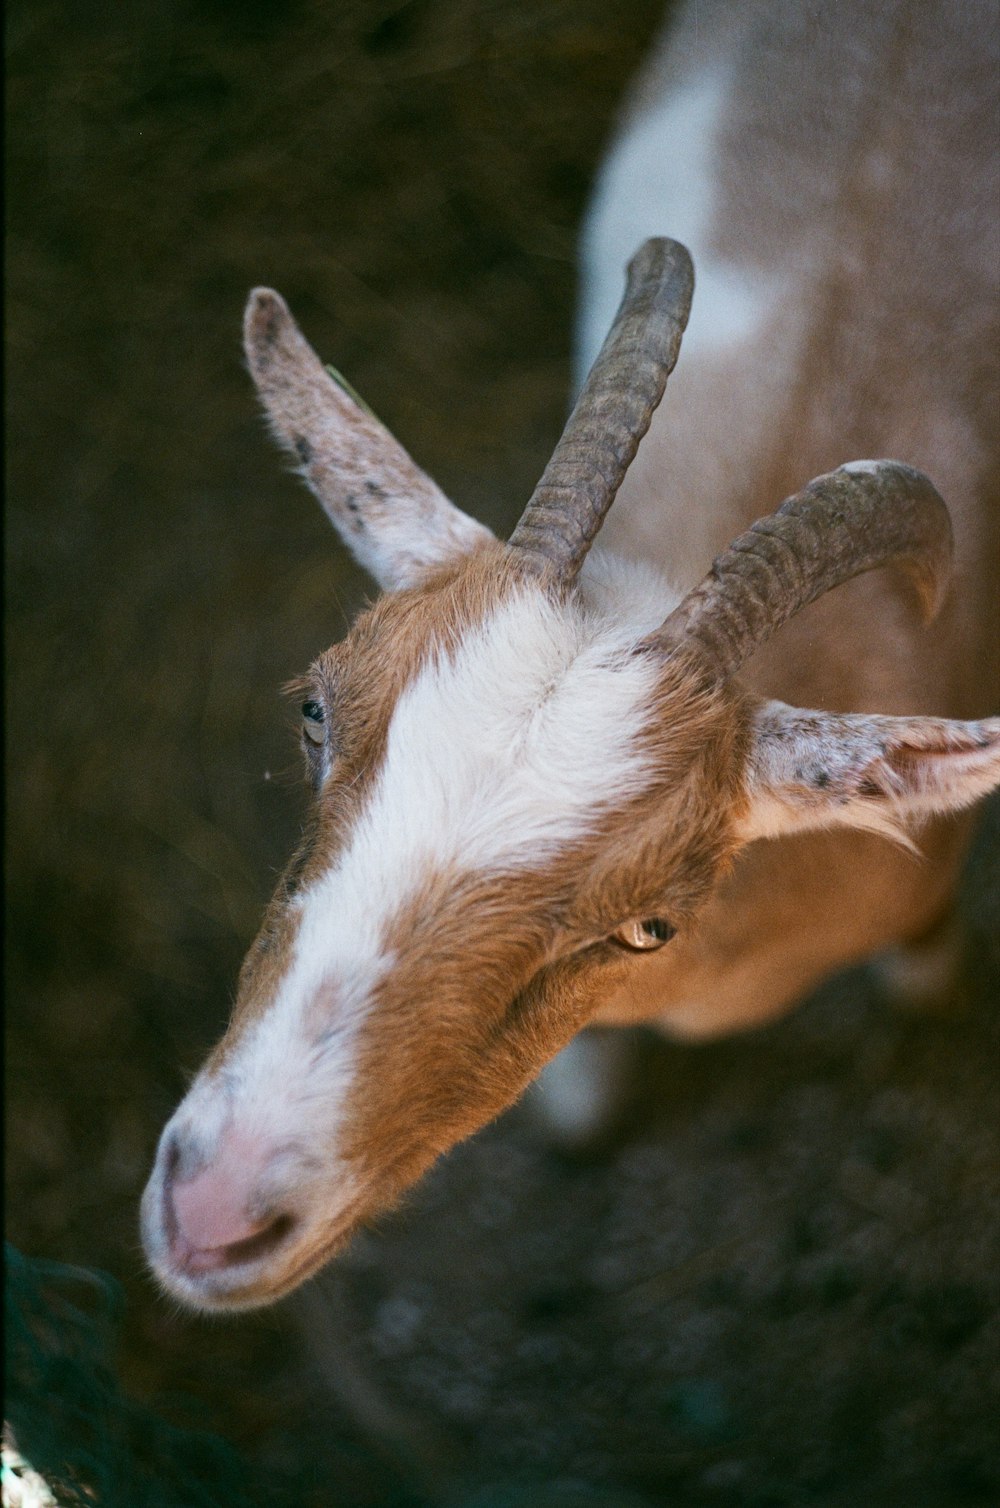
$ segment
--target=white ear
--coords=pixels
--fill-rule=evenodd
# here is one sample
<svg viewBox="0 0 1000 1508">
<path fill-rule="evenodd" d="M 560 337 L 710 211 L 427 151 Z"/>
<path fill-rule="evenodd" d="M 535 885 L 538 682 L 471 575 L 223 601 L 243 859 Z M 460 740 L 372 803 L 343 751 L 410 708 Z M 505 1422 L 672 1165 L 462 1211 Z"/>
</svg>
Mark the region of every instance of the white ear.
<svg viewBox="0 0 1000 1508">
<path fill-rule="evenodd" d="M 932 718 L 832 714 L 794 708 L 777 701 L 762 703 L 757 710 L 746 780 L 750 806 L 740 834 L 747 840 L 837 824 L 874 830 L 907 844 L 907 825 L 929 815 L 964 808 L 1000 784 L 1000 717 L 971 722 Z"/>
<path fill-rule="evenodd" d="M 304 339 L 281 296 L 261 287 L 251 293 L 244 318 L 244 345 L 250 370 L 278 442 L 300 463 L 301 472 L 356 560 L 371 573 L 382 588 L 390 590 L 417 584 L 427 573 L 469 553 L 493 538 L 490 531 L 454 506 L 346 384 L 336 381 Z"/>
</svg>

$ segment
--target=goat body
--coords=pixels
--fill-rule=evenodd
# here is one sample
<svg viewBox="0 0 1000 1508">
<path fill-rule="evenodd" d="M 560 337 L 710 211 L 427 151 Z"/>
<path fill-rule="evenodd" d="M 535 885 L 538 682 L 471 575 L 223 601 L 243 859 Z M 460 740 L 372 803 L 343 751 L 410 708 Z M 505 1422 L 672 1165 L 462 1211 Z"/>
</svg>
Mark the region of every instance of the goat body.
<svg viewBox="0 0 1000 1508">
<path fill-rule="evenodd" d="M 266 1303 L 300 1283 L 446 1149 L 506 1107 L 584 1025 L 645 1020 L 694 1037 L 750 1025 L 779 1013 L 833 969 L 887 947 L 917 942 L 946 917 L 967 834 L 966 808 L 1000 781 L 1000 720 L 984 716 L 996 702 L 996 186 L 996 6 L 991 2 L 832 7 L 795 0 L 695 0 L 639 79 L 596 191 L 585 237 L 581 372 L 612 325 L 553 458 L 508 545 L 458 510 L 310 350 L 278 294 L 256 289 L 245 319 L 248 361 L 275 433 L 383 594 L 302 682 L 303 744 L 315 796 L 310 825 L 244 965 L 232 1024 L 166 1128 L 142 1208 L 145 1247 L 162 1284 L 186 1303 L 213 1310 Z M 683 246 L 653 238 L 632 261 L 626 298 L 615 315 L 621 267 L 644 239 L 667 233 L 691 247 L 699 283 L 677 371 L 658 409 L 691 307 L 691 264 Z M 769 518 L 760 517 L 817 472 L 823 474 Z M 600 554 L 588 549 L 617 493 Z"/>
<path fill-rule="evenodd" d="M 692 250 L 698 281 L 681 362 L 602 533 L 602 544 L 625 557 L 652 561 L 679 592 L 693 585 L 729 540 L 808 478 L 851 456 L 897 456 L 930 473 L 947 502 L 954 530 L 953 586 L 943 610 L 928 630 L 913 612 L 904 581 L 887 572 L 861 577 L 800 613 L 748 665 L 747 683 L 765 697 L 832 710 L 979 716 L 997 706 L 1000 656 L 997 270 L 1000 265 L 996 5 L 987 3 L 850 5 L 700 2 L 687 7 L 639 79 L 594 197 L 584 241 L 580 363 L 588 365 L 615 308 L 622 262 L 645 236 L 667 230 Z M 664 1003 L 663 1024 L 698 1037 L 772 1017 L 837 967 L 937 929 L 948 911 L 970 823 L 950 815 L 924 824 L 918 843 L 927 862 L 864 832 L 816 832 L 746 847 L 700 917 L 696 941 L 652 959 L 638 994 L 621 993 L 601 1013 L 604 1020 L 644 1019 Z"/>
</svg>

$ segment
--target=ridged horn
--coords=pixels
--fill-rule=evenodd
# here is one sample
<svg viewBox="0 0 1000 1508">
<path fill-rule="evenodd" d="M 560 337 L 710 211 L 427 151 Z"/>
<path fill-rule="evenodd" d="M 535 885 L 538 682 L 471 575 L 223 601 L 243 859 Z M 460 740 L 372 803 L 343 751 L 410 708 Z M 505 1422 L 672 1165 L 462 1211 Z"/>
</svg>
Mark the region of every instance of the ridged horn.
<svg viewBox="0 0 1000 1508">
<path fill-rule="evenodd" d="M 665 237 L 646 240 L 628 266 L 626 290 L 620 308 L 552 456 L 509 541 L 511 547 L 566 586 L 573 582 L 624 478 L 676 362 L 691 303 L 695 277 L 690 256 L 682 245 Z"/>
<path fill-rule="evenodd" d="M 944 596 L 952 558 L 952 530 L 947 508 L 931 482 L 922 472 L 894 460 L 852 462 L 818 478 L 783 503 L 775 513 L 757 521 L 717 557 L 705 579 L 689 593 L 641 648 L 670 654 L 685 646 L 696 650 L 714 677 L 728 679 L 786 620 L 827 591 L 857 575 L 891 563 L 904 567 L 913 577 L 926 619 L 934 616 Z"/>
</svg>

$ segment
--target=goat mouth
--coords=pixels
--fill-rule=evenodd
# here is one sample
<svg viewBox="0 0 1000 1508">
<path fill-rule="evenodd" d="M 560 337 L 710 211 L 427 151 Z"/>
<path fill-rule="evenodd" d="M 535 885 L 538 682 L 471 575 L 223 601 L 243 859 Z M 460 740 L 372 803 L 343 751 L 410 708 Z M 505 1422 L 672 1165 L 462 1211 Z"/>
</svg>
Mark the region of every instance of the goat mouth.
<svg viewBox="0 0 1000 1508">
<path fill-rule="evenodd" d="M 205 1251 L 178 1244 L 178 1233 L 169 1195 L 169 1182 L 166 1178 L 158 1199 L 160 1239 L 145 1240 L 150 1263 L 159 1282 L 169 1295 L 191 1309 L 214 1312 L 247 1310 L 273 1303 L 301 1284 L 347 1244 L 361 1214 L 362 1199 L 356 1200 L 339 1215 L 334 1225 L 307 1236 L 301 1221 L 292 1216 L 278 1216 L 260 1231 L 240 1241 Z"/>
<path fill-rule="evenodd" d="M 262 1307 L 278 1301 L 303 1283 L 346 1245 L 350 1235 L 350 1228 L 332 1238 L 325 1238 L 305 1250 L 297 1261 L 285 1263 L 277 1270 L 257 1264 L 245 1262 L 237 1266 L 205 1271 L 180 1271 L 157 1264 L 157 1275 L 170 1294 L 188 1307 L 207 1312 L 235 1312 Z"/>
<path fill-rule="evenodd" d="M 234 1268 L 258 1264 L 276 1253 L 293 1231 L 296 1223 L 293 1217 L 284 1215 L 271 1220 L 260 1230 L 240 1240 L 217 1247 L 201 1248 L 189 1245 L 179 1238 L 171 1243 L 171 1255 L 176 1266 L 188 1273 L 221 1272 Z"/>
</svg>

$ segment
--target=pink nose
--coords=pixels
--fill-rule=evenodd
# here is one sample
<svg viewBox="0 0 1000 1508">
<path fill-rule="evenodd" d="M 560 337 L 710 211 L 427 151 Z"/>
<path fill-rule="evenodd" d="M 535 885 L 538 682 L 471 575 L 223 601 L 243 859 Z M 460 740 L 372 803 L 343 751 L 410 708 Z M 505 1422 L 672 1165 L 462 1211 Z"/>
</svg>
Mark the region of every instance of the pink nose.
<svg viewBox="0 0 1000 1508">
<path fill-rule="evenodd" d="M 260 1152 L 234 1137 L 224 1141 L 212 1163 L 189 1180 L 168 1185 L 165 1196 L 172 1214 L 172 1245 L 175 1258 L 189 1269 L 206 1270 L 225 1266 L 259 1256 L 282 1239 L 294 1223 L 289 1215 L 269 1213 L 263 1218 L 252 1213 L 254 1192 L 261 1165 Z"/>
</svg>

